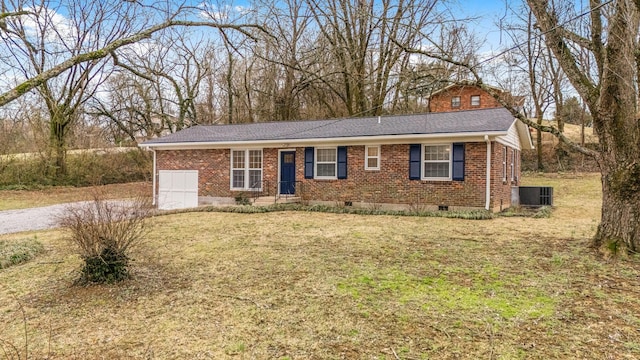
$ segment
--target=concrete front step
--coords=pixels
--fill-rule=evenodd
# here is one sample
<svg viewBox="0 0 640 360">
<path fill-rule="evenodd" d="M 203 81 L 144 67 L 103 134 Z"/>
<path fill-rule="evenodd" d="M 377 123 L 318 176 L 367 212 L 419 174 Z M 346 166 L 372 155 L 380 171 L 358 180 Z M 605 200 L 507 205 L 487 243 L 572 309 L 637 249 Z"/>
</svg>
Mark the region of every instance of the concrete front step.
<svg viewBox="0 0 640 360">
<path fill-rule="evenodd" d="M 297 197 L 280 197 L 276 199 L 274 196 L 269 196 L 267 197 L 259 197 L 254 201 L 253 205 L 256 206 L 265 206 L 272 205 L 278 203 L 278 204 L 283 203 L 299 203 L 301 198 Z"/>
</svg>

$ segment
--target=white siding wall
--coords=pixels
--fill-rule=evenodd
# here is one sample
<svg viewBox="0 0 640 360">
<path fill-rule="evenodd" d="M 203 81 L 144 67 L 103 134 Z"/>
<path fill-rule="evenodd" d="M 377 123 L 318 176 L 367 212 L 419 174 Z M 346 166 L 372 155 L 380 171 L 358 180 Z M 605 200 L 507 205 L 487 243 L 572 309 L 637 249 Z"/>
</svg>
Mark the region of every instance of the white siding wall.
<svg viewBox="0 0 640 360">
<path fill-rule="evenodd" d="M 497 138 L 497 141 L 503 144 L 521 151 L 521 145 L 520 140 L 515 122 L 514 122 L 509 129 L 507 135 L 500 137 Z"/>
</svg>

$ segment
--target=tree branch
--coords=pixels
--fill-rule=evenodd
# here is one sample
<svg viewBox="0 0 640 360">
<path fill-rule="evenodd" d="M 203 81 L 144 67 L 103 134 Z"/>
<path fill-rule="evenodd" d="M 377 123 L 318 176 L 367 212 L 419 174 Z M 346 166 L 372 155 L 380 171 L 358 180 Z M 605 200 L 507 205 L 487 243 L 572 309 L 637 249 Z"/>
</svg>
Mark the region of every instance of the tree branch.
<svg viewBox="0 0 640 360">
<path fill-rule="evenodd" d="M 594 47 L 594 44 L 587 38 L 581 36 L 576 33 L 564 28 L 559 28 L 558 30 L 564 38 L 565 38 L 572 42 L 577 44 L 582 47 L 589 50 L 593 51 Z"/>
<path fill-rule="evenodd" d="M 6 12 L 4 12 L 0 13 L 0 28 L 2 28 L 3 24 L 2 20 L 3 20 L 6 18 L 14 16 L 18 16 L 31 14 L 31 12 L 22 10 L 24 11 Z"/>
<path fill-rule="evenodd" d="M 43 84 L 47 81 L 61 74 L 74 66 L 82 63 L 107 57 L 116 50 L 124 46 L 136 43 L 144 39 L 150 38 L 153 34 L 159 31 L 173 26 L 194 27 L 206 26 L 221 29 L 232 29 L 238 31 L 255 40 L 255 37 L 246 30 L 246 28 L 254 28 L 259 30 L 268 34 L 267 30 L 260 25 L 248 24 L 232 25 L 234 24 L 223 24 L 208 22 L 185 21 L 179 20 L 168 20 L 164 22 L 141 31 L 131 36 L 113 41 L 101 49 L 77 55 L 27 80 L 10 90 L 0 95 L 0 106 L 3 106 L 16 99 L 35 88 Z"/>
<path fill-rule="evenodd" d="M 550 133 L 572 149 L 585 155 L 593 157 L 597 159 L 600 154 L 596 151 L 592 150 L 575 143 L 570 140 L 558 129 L 554 127 L 542 125 L 530 120 L 508 103 L 501 97 L 501 93 L 492 88 L 487 86 L 480 82 L 476 82 L 474 85 L 478 86 L 491 95 L 504 107 L 511 112 L 512 115 L 519 120 L 530 127 L 543 132 Z"/>
<path fill-rule="evenodd" d="M 554 11 L 548 9 L 548 0 L 527 0 L 528 5 L 538 21 L 541 30 L 545 35 L 547 44 L 551 49 L 576 90 L 587 103 L 592 113 L 596 111 L 596 105 L 599 95 L 598 89 L 591 81 L 585 73 L 581 71 L 578 67 L 576 59 L 572 54 L 563 36 L 566 32 L 559 23 L 557 16 Z"/>
<path fill-rule="evenodd" d="M 599 153 L 595 151 L 579 145 L 571 141 L 561 132 L 556 128 L 549 126 L 540 125 L 528 119 L 518 110 L 504 100 L 501 93 L 495 89 L 484 84 L 481 78 L 474 67 L 464 62 L 458 61 L 446 56 L 435 54 L 425 51 L 419 49 L 409 48 L 401 44 L 394 40 L 398 46 L 400 46 L 406 51 L 410 53 L 424 55 L 439 60 L 447 62 L 454 65 L 463 67 L 471 72 L 476 80 L 471 82 L 464 82 L 467 84 L 479 87 L 488 93 L 505 108 L 511 112 L 514 117 L 531 127 L 540 131 L 550 133 L 559 139 L 563 143 L 570 147 L 571 149 L 586 155 L 598 158 Z"/>
</svg>

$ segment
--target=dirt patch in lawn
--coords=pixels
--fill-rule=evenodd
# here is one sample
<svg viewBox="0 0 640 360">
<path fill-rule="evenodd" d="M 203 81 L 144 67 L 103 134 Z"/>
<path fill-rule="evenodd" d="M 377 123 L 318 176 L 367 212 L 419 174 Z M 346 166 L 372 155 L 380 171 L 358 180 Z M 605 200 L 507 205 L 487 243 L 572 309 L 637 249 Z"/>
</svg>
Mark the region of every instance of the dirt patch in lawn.
<svg viewBox="0 0 640 360">
<path fill-rule="evenodd" d="M 550 218 L 537 219 L 516 217 L 479 221 L 453 219 L 287 212 L 256 214 L 209 213 L 179 214 L 152 219 L 154 230 L 145 244 L 135 252 L 134 278 L 118 285 L 82 287 L 73 286 L 81 261 L 71 254 L 60 231 L 41 232 L 38 237 L 45 245 L 45 253 L 32 262 L 0 271 L 0 307 L 1 339 L 17 345 L 23 352 L 24 324 L 18 303 L 25 309 L 30 354 L 35 357 L 71 358 L 312 359 L 420 359 L 565 358 L 634 359 L 640 351 L 640 260 L 604 260 L 588 248 L 600 210 L 588 201 L 576 202 L 571 191 L 594 190 L 580 196 L 597 199 L 597 176 L 587 175 L 573 178 L 535 178 L 531 182 L 556 184 L 557 208 Z M 19 235 L 7 235 L 0 238 L 10 241 Z"/>
</svg>

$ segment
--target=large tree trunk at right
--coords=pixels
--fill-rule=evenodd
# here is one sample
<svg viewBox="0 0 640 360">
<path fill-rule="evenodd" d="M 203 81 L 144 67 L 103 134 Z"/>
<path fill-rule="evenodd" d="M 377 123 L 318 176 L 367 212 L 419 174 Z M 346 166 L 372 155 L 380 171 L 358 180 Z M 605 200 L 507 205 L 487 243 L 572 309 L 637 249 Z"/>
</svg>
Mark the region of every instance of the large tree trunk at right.
<svg viewBox="0 0 640 360">
<path fill-rule="evenodd" d="M 601 169 L 603 197 L 601 222 L 594 240 L 596 246 L 604 245 L 614 249 L 623 245 L 630 254 L 640 250 L 640 124 L 637 117 L 637 104 L 638 94 L 634 83 L 628 80 L 636 78 L 636 67 L 634 54 L 637 50 L 638 45 L 634 34 L 638 34 L 638 12 L 634 5 L 627 0 L 618 0 L 615 4 L 616 16 L 611 17 L 609 41 L 606 54 L 607 62 L 602 76 L 597 115 L 594 119 L 595 129 L 599 137 L 600 149 L 599 165 Z"/>
<path fill-rule="evenodd" d="M 594 245 L 615 250 L 625 248 L 628 253 L 636 253 L 640 248 L 640 123 L 637 116 L 638 92 L 636 80 L 640 74 L 640 59 L 636 56 L 640 47 L 638 41 L 640 26 L 640 2 L 631 0 L 614 0 L 603 8 L 603 2 L 591 1 L 589 46 L 584 49 L 589 51 L 597 66 L 594 70 L 581 68 L 569 43 L 571 39 L 567 37 L 569 29 L 562 27 L 557 12 L 561 8 L 558 3 L 547 0 L 527 0 L 545 37 L 546 42 L 574 87 L 588 106 L 593 117 L 594 129 L 599 138 L 599 147 L 594 155 L 600 167 L 602 178 L 602 210 L 601 221 L 594 239 Z M 595 78 L 590 75 L 593 70 L 598 74 Z"/>
<path fill-rule="evenodd" d="M 615 253 L 619 252 L 636 253 L 640 251 L 640 164 L 636 163 L 620 165 L 613 167 L 606 167 L 602 172 L 602 185 L 603 197 L 601 221 L 594 239 L 594 246 L 598 248 L 604 247 Z"/>
</svg>

